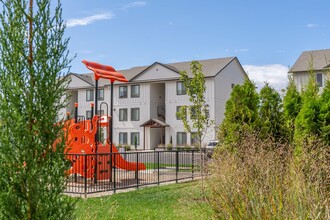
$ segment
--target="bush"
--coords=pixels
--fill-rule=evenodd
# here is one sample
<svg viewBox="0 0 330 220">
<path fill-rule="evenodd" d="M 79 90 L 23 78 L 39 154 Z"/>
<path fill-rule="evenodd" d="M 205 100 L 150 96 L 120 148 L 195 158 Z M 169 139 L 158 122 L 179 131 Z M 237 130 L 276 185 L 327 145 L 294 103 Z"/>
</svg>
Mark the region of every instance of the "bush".
<svg viewBox="0 0 330 220">
<path fill-rule="evenodd" d="M 184 146 L 184 150 L 189 151 L 193 148 L 192 147 L 188 145 L 186 146 Z"/>
<path fill-rule="evenodd" d="M 307 150 L 303 152 L 299 158 L 294 156 L 292 147 L 287 144 L 280 144 L 270 139 L 262 140 L 255 134 L 249 134 L 243 136 L 235 148 L 237 149 L 234 153 L 226 148 L 217 148 L 214 157 L 214 161 L 210 168 L 212 175 L 207 181 L 208 190 L 207 199 L 215 214 L 214 218 L 224 219 L 329 219 L 330 215 L 329 202 L 329 178 L 330 174 L 329 159 L 329 147 L 323 145 L 319 142 L 314 142 L 312 147 L 302 147 Z"/>
<path fill-rule="evenodd" d="M 167 150 L 171 151 L 173 149 L 173 145 L 172 144 L 168 144 L 166 148 Z"/>
<path fill-rule="evenodd" d="M 131 146 L 129 145 L 125 145 L 124 147 L 126 151 L 130 151 L 131 150 Z"/>
</svg>

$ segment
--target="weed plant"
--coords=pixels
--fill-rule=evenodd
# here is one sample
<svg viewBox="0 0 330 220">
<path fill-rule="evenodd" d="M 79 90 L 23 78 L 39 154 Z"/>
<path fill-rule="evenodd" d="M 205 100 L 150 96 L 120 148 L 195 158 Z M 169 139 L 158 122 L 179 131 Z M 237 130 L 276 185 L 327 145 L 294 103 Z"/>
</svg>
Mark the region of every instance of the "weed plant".
<svg viewBox="0 0 330 220">
<path fill-rule="evenodd" d="M 213 161 L 210 167 L 211 175 L 207 180 L 207 189 L 206 198 L 214 213 L 214 218 L 221 219 L 330 219 L 329 195 L 330 161 L 329 146 L 325 145 L 317 141 L 304 145 L 299 155 L 294 155 L 294 147 L 288 144 L 276 142 L 270 138 L 262 141 L 257 134 L 245 134 L 240 141 L 229 149 L 224 147 L 217 149 L 214 155 Z"/>
</svg>

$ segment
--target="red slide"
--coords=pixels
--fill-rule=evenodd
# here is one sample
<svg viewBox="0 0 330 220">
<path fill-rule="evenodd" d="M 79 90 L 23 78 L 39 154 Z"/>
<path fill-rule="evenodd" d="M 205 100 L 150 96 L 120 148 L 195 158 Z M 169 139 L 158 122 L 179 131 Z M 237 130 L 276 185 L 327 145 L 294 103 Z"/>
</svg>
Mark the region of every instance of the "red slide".
<svg viewBox="0 0 330 220">
<path fill-rule="evenodd" d="M 113 161 L 113 165 L 117 168 L 118 168 L 130 171 L 142 170 L 146 170 L 146 166 L 142 163 L 130 162 L 126 160 L 118 153 L 118 149 L 114 146 L 116 145 L 112 145 L 112 152 L 115 153 L 115 158 Z M 98 153 L 108 153 L 110 152 L 110 148 L 109 144 L 105 144 L 107 145 L 104 147 L 99 146 L 98 151 Z M 130 155 L 134 158 L 135 155 L 133 154 L 127 154 L 127 156 Z"/>
<path fill-rule="evenodd" d="M 146 166 L 142 163 L 130 162 L 125 160 L 120 154 L 116 154 L 115 162 L 115 166 L 122 169 L 131 171 L 142 170 L 146 170 Z M 113 145 L 112 146 L 112 152 L 114 153 L 118 153 L 118 149 Z M 129 155 L 128 153 L 127 155 Z"/>
</svg>

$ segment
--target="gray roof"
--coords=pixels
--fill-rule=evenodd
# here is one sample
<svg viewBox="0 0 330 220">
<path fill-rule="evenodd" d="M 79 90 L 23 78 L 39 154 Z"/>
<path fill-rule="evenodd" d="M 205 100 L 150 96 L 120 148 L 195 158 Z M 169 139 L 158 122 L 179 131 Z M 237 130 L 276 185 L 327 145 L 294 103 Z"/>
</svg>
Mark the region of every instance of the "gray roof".
<svg viewBox="0 0 330 220">
<path fill-rule="evenodd" d="M 94 85 L 94 82 L 92 78 L 87 74 L 82 74 L 70 73 L 73 75 L 86 82 L 91 85 Z"/>
<path fill-rule="evenodd" d="M 134 67 L 129 69 L 119 70 L 117 71 L 123 74 L 129 82 L 130 80 L 131 82 L 131 78 L 132 79 L 141 72 L 148 68 L 150 66 L 141 66 L 137 67 Z"/>
<path fill-rule="evenodd" d="M 135 77 L 141 74 L 148 69 L 154 65 L 158 64 L 163 66 L 175 72 L 179 73 L 181 71 L 187 71 L 188 76 L 192 77 L 192 72 L 191 74 L 190 68 L 191 60 L 186 62 L 181 62 L 165 64 L 160 63 L 156 62 L 151 65 L 147 66 L 142 66 L 134 67 L 129 69 L 117 70 L 119 72 L 123 74 L 129 82 L 133 81 Z M 202 60 L 197 61 L 202 64 L 203 68 L 203 72 L 205 75 L 205 77 L 214 77 L 231 62 L 235 59 L 238 59 L 235 57 L 228 57 L 226 58 L 222 58 Z M 86 74 L 73 74 L 76 76 L 94 86 L 94 73 L 88 73 Z M 109 80 L 101 79 L 99 81 L 99 87 L 111 84 L 110 83 Z M 178 73 L 178 79 L 180 77 Z"/>
<path fill-rule="evenodd" d="M 202 64 L 203 68 L 203 72 L 205 75 L 205 77 L 213 77 L 215 76 L 224 68 L 237 57 L 228 57 L 226 58 L 222 58 L 203 60 L 198 60 L 199 63 Z M 186 71 L 188 75 L 188 76 L 192 77 L 192 72 L 191 74 L 190 67 L 191 61 L 187 62 L 171 63 L 166 65 L 171 66 L 176 69 L 182 71 Z"/>
<path fill-rule="evenodd" d="M 147 127 L 151 126 L 160 127 L 169 127 L 169 125 L 164 122 L 161 121 L 157 119 L 152 118 L 150 119 L 144 123 L 139 126 L 142 127 Z"/>
<path fill-rule="evenodd" d="M 312 63 L 314 71 L 315 70 L 322 70 L 328 67 L 329 67 L 330 61 L 330 49 L 323 49 L 325 50 L 320 50 L 304 51 L 299 57 L 295 63 L 292 67 L 289 72 L 301 72 L 310 70 L 310 66 Z"/>
</svg>

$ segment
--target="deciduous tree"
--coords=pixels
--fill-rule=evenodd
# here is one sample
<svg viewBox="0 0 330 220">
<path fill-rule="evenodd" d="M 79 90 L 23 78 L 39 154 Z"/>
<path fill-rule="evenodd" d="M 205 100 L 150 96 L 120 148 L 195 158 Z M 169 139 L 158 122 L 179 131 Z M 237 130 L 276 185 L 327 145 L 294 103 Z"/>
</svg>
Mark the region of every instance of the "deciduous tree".
<svg viewBox="0 0 330 220">
<path fill-rule="evenodd" d="M 205 93 L 206 89 L 205 80 L 205 76 L 202 70 L 202 65 L 197 61 L 192 61 L 190 66 L 192 75 L 192 77 L 189 77 L 186 71 L 180 72 L 180 78 L 183 82 L 191 105 L 187 106 L 181 106 L 179 111 L 177 113 L 177 117 L 181 119 L 183 123 L 184 127 L 186 131 L 194 134 L 198 140 L 199 147 L 202 147 L 202 143 L 203 137 L 206 133 L 207 129 L 211 126 L 212 122 L 209 118 L 209 111 L 207 103 L 205 99 Z M 191 116 L 189 121 L 187 117 L 187 110 L 189 110 Z"/>
</svg>

